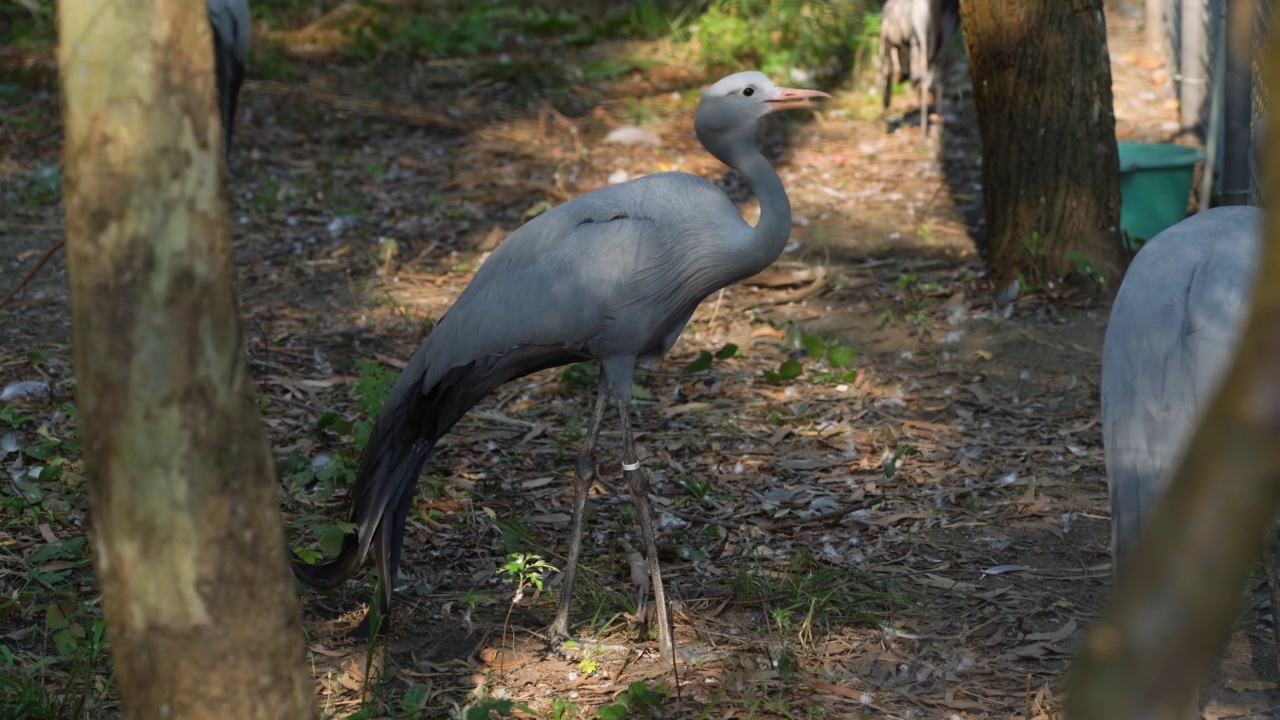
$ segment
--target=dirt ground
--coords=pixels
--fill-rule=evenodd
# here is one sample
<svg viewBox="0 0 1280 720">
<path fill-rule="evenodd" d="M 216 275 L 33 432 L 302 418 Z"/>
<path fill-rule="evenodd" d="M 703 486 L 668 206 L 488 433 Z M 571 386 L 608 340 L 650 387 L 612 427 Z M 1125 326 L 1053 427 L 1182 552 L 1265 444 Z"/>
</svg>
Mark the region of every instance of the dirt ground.
<svg viewBox="0 0 1280 720">
<path fill-rule="evenodd" d="M 380 662 L 385 683 L 365 691 L 367 646 L 342 638 L 371 595 L 366 581 L 301 597 L 321 707 L 343 715 L 377 695 L 376 716 L 413 716 L 401 697 L 433 709 L 464 704 L 471 692 L 515 700 L 548 717 L 566 699 L 586 715 L 636 682 L 663 686 L 666 717 L 1048 717 L 1061 708 L 1068 660 L 1109 593 L 1108 508 L 1098 420 L 1098 371 L 1107 306 L 1052 289 L 997 306 L 974 245 L 982 230 L 978 135 L 961 52 L 954 54 L 941 133 L 923 144 L 910 99 L 894 99 L 894 133 L 850 93 L 807 121 L 772 124 L 765 135 L 794 205 L 793 242 L 775 268 L 704 303 L 669 356 L 645 368 L 636 422 L 643 463 L 650 474 L 681 660 L 678 677 L 666 671 L 635 625 L 636 595 L 624 547 L 639 544 L 616 459 L 617 432 L 605 431 L 600 477 L 593 487 L 582 588 L 571 615 L 580 645 L 548 649 L 540 634 L 555 612 L 555 593 L 528 592 L 517 608 L 496 572 L 511 552 L 534 552 L 558 566 L 566 553 L 572 455 L 591 401 L 590 368 L 544 372 L 501 388 L 460 423 L 432 458 L 411 518 L 392 635 Z M 362 358 L 397 370 L 494 246 L 540 203 L 555 204 L 624 176 L 677 168 L 714 178 L 753 217 L 746 187 L 695 144 L 690 110 L 704 78 L 670 65 L 594 83 L 561 105 L 511 102 L 511 87 L 472 84 L 450 63 L 422 63 L 406 70 L 315 61 L 298 84 L 249 82 L 232 157 L 233 229 L 252 367 L 266 400 L 264 415 L 278 457 L 322 466 L 350 442 L 315 426 L 327 410 L 357 420 Z M 0 382 L 49 381 L 54 399 L 33 407 L 51 432 L 66 428 L 53 403 L 72 399 L 65 259 L 59 252 L 0 316 Z M 29 130 L 5 156 L 0 181 L 13 184 L 0 251 L 0 291 L 13 287 L 61 233 L 61 211 L 45 177 L 58 165 L 59 133 L 54 125 Z M 1166 141 L 1178 134 L 1169 68 L 1142 55 L 1138 16 L 1113 12 L 1108 18 L 1119 136 Z M 1278 697 L 1262 683 L 1278 677 L 1270 625 L 1248 609 L 1206 696 L 1208 718 L 1271 716 Z M 291 467 L 282 483 L 286 519 L 343 516 L 343 500 L 316 491 L 324 483 Z M 796 329 L 856 350 L 851 378 L 789 342 Z M 53 540 L 11 524 L 0 531 L 11 560 Z M 657 137 L 653 146 L 607 143 L 610 130 L 637 122 Z M 82 531 L 83 499 L 48 529 L 62 539 Z M 742 354 L 689 373 L 688 362 L 734 343 Z M 46 92 L 2 110 L 56 112 L 56 97 Z M 791 358 L 804 365 L 800 377 L 774 385 L 765 374 Z M 37 642 L 16 629 L 30 617 L 5 617 L 0 640 Z M 6 469 L 24 471 L 23 460 L 2 452 Z M 1266 595 L 1257 584 L 1247 589 L 1251 609 Z M 381 105 L 337 102 L 373 95 Z"/>
</svg>

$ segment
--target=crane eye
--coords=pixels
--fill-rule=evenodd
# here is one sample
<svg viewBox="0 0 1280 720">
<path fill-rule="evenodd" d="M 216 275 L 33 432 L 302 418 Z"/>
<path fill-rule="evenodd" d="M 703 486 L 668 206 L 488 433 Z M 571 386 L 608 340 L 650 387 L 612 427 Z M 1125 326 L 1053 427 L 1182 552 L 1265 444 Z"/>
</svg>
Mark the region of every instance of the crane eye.
<svg viewBox="0 0 1280 720">
<path fill-rule="evenodd" d="M 742 90 L 742 94 L 747 97 L 751 97 L 755 92 L 754 86 L 748 86 Z"/>
</svg>

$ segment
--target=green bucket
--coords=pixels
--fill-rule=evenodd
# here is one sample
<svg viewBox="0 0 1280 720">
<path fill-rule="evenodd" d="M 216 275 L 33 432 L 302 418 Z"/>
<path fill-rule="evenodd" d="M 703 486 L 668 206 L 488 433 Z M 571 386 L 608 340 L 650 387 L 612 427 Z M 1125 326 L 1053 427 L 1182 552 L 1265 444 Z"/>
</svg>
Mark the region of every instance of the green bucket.
<svg viewBox="0 0 1280 720">
<path fill-rule="evenodd" d="M 1131 240 L 1145 241 L 1185 218 L 1196 164 L 1204 160 L 1204 152 L 1198 148 L 1174 144 L 1129 142 L 1118 142 L 1121 198 L 1120 224 Z M 1130 249 L 1135 251 L 1140 242 L 1131 244 Z"/>
</svg>

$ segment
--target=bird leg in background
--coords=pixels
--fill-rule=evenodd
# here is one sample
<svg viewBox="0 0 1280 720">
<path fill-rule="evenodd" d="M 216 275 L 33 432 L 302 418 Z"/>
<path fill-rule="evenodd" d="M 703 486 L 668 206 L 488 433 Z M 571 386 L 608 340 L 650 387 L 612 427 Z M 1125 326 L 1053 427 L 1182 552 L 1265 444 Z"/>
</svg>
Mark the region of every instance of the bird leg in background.
<svg viewBox="0 0 1280 720">
<path fill-rule="evenodd" d="M 650 576 L 655 607 L 654 617 L 658 627 L 658 640 L 660 652 L 664 660 L 674 663 L 674 649 L 670 622 L 658 557 L 653 515 L 648 496 L 648 481 L 644 473 L 640 472 L 637 454 L 635 449 L 630 416 L 630 404 L 619 402 L 623 433 L 622 466 L 633 500 L 641 533 L 645 546 L 645 555 Z"/>
<path fill-rule="evenodd" d="M 576 577 L 584 530 L 585 505 L 590 484 L 595 472 L 596 461 L 595 450 L 601 425 L 610 394 L 606 384 L 602 382 L 594 408 L 592 418 L 575 463 L 575 491 L 569 554 L 564 569 L 564 575 L 560 589 L 560 600 L 555 619 L 549 630 L 552 637 L 568 637 L 568 616 Z"/>
</svg>

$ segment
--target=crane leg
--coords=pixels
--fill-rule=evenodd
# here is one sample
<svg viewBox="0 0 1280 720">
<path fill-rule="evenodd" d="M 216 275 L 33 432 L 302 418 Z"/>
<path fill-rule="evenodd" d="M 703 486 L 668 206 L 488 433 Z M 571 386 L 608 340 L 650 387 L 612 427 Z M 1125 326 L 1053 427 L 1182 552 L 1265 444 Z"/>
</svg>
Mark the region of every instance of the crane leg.
<svg viewBox="0 0 1280 720">
<path fill-rule="evenodd" d="M 658 557 L 652 510 L 649 502 L 647 477 L 639 470 L 631 423 L 629 402 L 625 403 L 619 402 L 619 409 L 622 423 L 623 441 L 622 459 L 624 472 L 633 500 L 643 540 L 655 607 L 654 617 L 658 627 L 658 644 L 665 661 L 674 663 L 674 650 L 671 627 Z"/>
<path fill-rule="evenodd" d="M 610 394 L 606 385 L 602 382 L 595 405 L 591 421 L 575 462 L 575 490 L 569 554 L 564 569 L 564 576 L 560 590 L 560 601 L 555 618 L 549 630 L 552 637 L 568 637 L 568 617 L 583 539 L 585 508 L 588 490 L 595 472 L 595 450 L 602 421 Z"/>
<path fill-rule="evenodd" d="M 922 137 L 922 141 L 927 144 L 928 136 L 929 97 L 930 86 L 932 82 L 932 73 L 926 71 L 919 84 L 920 92 L 920 122 Z"/>
</svg>

